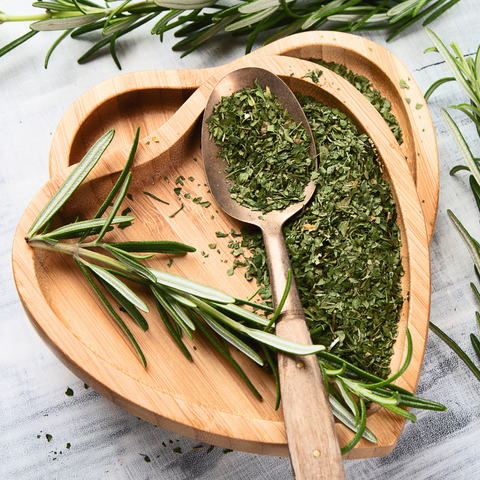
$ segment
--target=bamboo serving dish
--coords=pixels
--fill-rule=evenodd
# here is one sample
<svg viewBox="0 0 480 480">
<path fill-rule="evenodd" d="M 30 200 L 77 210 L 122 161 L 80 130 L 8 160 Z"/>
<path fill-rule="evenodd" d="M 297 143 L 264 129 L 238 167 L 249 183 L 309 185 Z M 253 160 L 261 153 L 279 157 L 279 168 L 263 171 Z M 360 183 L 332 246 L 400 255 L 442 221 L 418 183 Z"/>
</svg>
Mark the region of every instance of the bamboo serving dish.
<svg viewBox="0 0 480 480">
<path fill-rule="evenodd" d="M 135 129 L 139 124 L 144 134 L 136 154 L 128 205 L 136 219 L 132 228 L 110 231 L 110 241 L 161 239 L 177 240 L 196 246 L 197 252 L 183 256 L 156 255 L 148 264 L 221 289 L 238 297 L 249 297 L 257 287 L 246 281 L 240 268 L 232 276 L 226 275 L 232 259 L 226 239 L 214 237 L 216 231 L 240 230 L 241 226 L 216 207 L 207 190 L 202 167 L 200 143 L 200 119 L 211 89 L 226 72 L 241 66 L 261 66 L 280 76 L 293 90 L 310 95 L 346 113 L 362 132 L 367 133 L 375 144 L 383 163 L 396 200 L 402 239 L 402 259 L 405 271 L 403 290 L 405 298 L 392 365 L 393 372 L 399 368 L 406 354 L 405 325 L 409 327 L 413 339 L 414 351 L 410 368 L 396 383 L 412 391 L 416 389 L 423 359 L 428 328 L 430 289 L 428 238 L 422 207 L 417 194 L 423 170 L 435 171 L 433 157 L 421 168 L 422 155 L 415 157 L 416 185 L 412 173 L 412 167 L 381 117 L 356 89 L 326 68 L 317 85 L 303 75 L 319 66 L 297 58 L 265 55 L 249 55 L 221 69 L 194 71 L 157 71 L 123 75 L 92 89 L 71 107 L 57 129 L 52 146 L 50 164 L 52 177 L 35 196 L 19 223 L 13 244 L 13 269 L 18 292 L 26 312 L 34 328 L 59 359 L 80 378 L 109 400 L 133 414 L 168 430 L 206 443 L 253 453 L 287 456 L 288 452 L 281 411 L 274 411 L 275 389 L 274 380 L 245 357 L 233 354 L 263 396 L 260 402 L 242 382 L 228 363 L 199 336 L 185 341 L 195 361 L 189 363 L 152 312 L 148 317 L 150 328 L 146 333 L 129 324 L 147 358 L 148 368 L 142 368 L 133 349 L 103 308 L 71 258 L 44 251 L 33 251 L 24 241 L 26 232 L 41 209 L 94 141 L 111 126 L 116 128 L 115 139 L 102 160 L 59 214 L 58 223 L 90 218 L 113 185 L 126 160 Z M 381 409 L 369 417 L 367 425 L 379 439 L 377 445 L 363 440 L 343 458 L 364 458 L 388 454 L 395 446 L 404 425 L 404 419 Z M 183 210 L 173 218 L 168 217 L 180 205 L 172 189 L 178 176 L 185 177 L 182 193 L 212 201 L 208 209 L 186 200 Z M 432 136 L 428 112 L 424 106 L 422 135 L 416 133 L 409 141 L 417 149 L 415 137 L 424 141 Z M 345 445 L 353 434 L 342 425 L 337 423 L 340 443 Z M 146 190 L 171 203 L 168 207 L 145 195 Z M 435 144 L 422 145 L 421 153 L 436 149 Z M 209 249 L 208 244 L 214 242 L 221 253 Z M 405 121 L 415 133 L 417 124 L 410 123 L 407 116 Z M 434 181 L 423 191 L 435 191 Z M 156 311 L 150 298 L 150 311 Z M 437 205 L 431 198 L 427 205 Z"/>
</svg>

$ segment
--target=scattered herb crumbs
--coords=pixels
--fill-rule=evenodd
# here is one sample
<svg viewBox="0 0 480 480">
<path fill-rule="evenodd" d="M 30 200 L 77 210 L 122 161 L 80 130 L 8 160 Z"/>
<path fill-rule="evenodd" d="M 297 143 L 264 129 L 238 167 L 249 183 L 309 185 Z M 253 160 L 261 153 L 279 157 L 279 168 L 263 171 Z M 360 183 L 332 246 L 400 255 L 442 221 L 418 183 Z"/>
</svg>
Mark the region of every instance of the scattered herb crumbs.
<svg viewBox="0 0 480 480">
<path fill-rule="evenodd" d="M 216 231 L 215 234 L 217 238 L 221 238 L 229 236 L 227 235 L 229 234 L 220 231 Z"/>
<path fill-rule="evenodd" d="M 265 213 L 275 210 L 281 210 L 304 199 L 304 190 L 312 175 L 315 163 L 309 156 L 310 138 L 302 124 L 294 120 L 278 101 L 267 85 L 265 91 L 255 80 L 255 87 L 246 87 L 221 100 L 214 108 L 213 113 L 206 121 L 212 139 L 220 148 L 219 155 L 224 160 L 226 177 L 232 180 L 229 189 L 231 198 L 245 207 Z"/>
<path fill-rule="evenodd" d="M 52 440 L 52 437 L 53 439 L 52 435 L 48 434 L 46 434 L 45 437 L 48 443 L 49 442 Z"/>
<path fill-rule="evenodd" d="M 207 453 L 208 455 L 214 448 L 214 446 L 212 445 L 208 448 Z"/>
<path fill-rule="evenodd" d="M 214 215 L 211 215 L 211 219 L 213 220 L 215 218 Z"/>
<path fill-rule="evenodd" d="M 175 190 L 174 191 L 177 196 L 180 195 L 180 194 L 182 187 L 177 187 L 173 189 Z"/>
<path fill-rule="evenodd" d="M 231 236 L 234 237 L 239 237 L 243 235 L 240 233 L 238 233 L 232 228 L 230 232 Z"/>
<path fill-rule="evenodd" d="M 165 442 L 162 442 L 162 444 L 166 449 L 166 445 Z"/>
<path fill-rule="evenodd" d="M 195 346 L 192 347 L 194 348 L 192 349 L 197 350 L 197 347 Z"/>
<path fill-rule="evenodd" d="M 199 203 L 202 208 L 208 208 L 211 204 L 211 202 L 209 201 L 204 201 Z"/>
<path fill-rule="evenodd" d="M 216 243 L 211 243 L 209 244 L 208 245 L 210 249 L 215 249 L 217 245 Z"/>
<path fill-rule="evenodd" d="M 204 449 L 204 446 L 203 445 L 199 445 L 194 447 L 193 446 L 193 450 L 199 450 Z"/>
<path fill-rule="evenodd" d="M 181 184 L 179 185 L 184 186 L 183 180 L 185 180 L 185 177 L 181 176 L 180 176 L 175 180 L 175 184 Z"/>
<path fill-rule="evenodd" d="M 169 182 L 169 180 L 167 176 L 165 176 L 164 179 L 166 182 Z"/>
<path fill-rule="evenodd" d="M 408 84 L 405 80 L 401 79 L 399 83 L 400 88 L 404 89 L 408 89 L 410 88 Z"/>
<path fill-rule="evenodd" d="M 405 98 L 405 99 L 408 105 L 409 104 L 411 103 L 411 98 Z"/>
<path fill-rule="evenodd" d="M 220 254 L 221 254 L 221 253 L 220 249 L 217 249 L 217 253 Z"/>
<path fill-rule="evenodd" d="M 179 447 L 177 447 L 173 449 L 173 452 L 177 454 L 182 454 L 181 448 Z"/>
<path fill-rule="evenodd" d="M 193 159 L 196 163 L 198 161 L 197 158 L 198 157 L 194 157 Z"/>
<path fill-rule="evenodd" d="M 42 436 L 38 434 L 36 437 L 38 439 Z"/>
<path fill-rule="evenodd" d="M 138 454 L 143 457 L 145 462 L 150 463 L 151 461 L 148 455 L 144 454 Z"/>
<path fill-rule="evenodd" d="M 234 272 L 234 268 L 232 266 L 231 268 L 227 270 L 227 275 L 232 276 L 233 276 Z"/>
<path fill-rule="evenodd" d="M 421 109 L 423 106 L 423 104 L 417 103 L 415 107 L 417 110 Z"/>
<path fill-rule="evenodd" d="M 69 386 L 65 392 L 65 395 L 69 396 L 73 396 L 74 394 L 73 390 L 72 390 Z"/>
<path fill-rule="evenodd" d="M 125 230 L 124 229 L 129 227 L 132 226 L 132 222 L 125 222 L 123 223 L 118 225 L 118 229 L 119 227 L 121 230 Z"/>
<path fill-rule="evenodd" d="M 133 196 L 129 193 L 128 192 L 127 197 L 128 199 L 132 201 L 133 201 Z"/>
<path fill-rule="evenodd" d="M 173 444 L 173 440 L 169 439 L 169 443 L 172 444 Z"/>
<path fill-rule="evenodd" d="M 202 201 L 202 197 L 195 197 L 193 200 L 194 203 L 198 204 Z"/>
<path fill-rule="evenodd" d="M 150 141 L 146 141 L 146 145 L 149 145 L 150 143 Z"/>
<path fill-rule="evenodd" d="M 188 180 L 192 182 L 194 181 L 194 177 L 190 176 L 189 178 L 188 176 Z"/>
<path fill-rule="evenodd" d="M 224 449 L 223 452 L 224 454 L 228 454 L 229 453 L 234 451 L 231 449 Z"/>
<path fill-rule="evenodd" d="M 84 385 L 84 389 L 89 389 L 89 387 L 85 382 Z"/>
<path fill-rule="evenodd" d="M 168 267 L 170 268 L 171 267 L 173 263 L 173 258 L 172 260 L 171 258 L 167 264 Z"/>
<path fill-rule="evenodd" d="M 169 218 L 172 218 L 184 208 L 184 204 L 182 202 L 181 205 L 176 211 L 169 215 Z"/>
<path fill-rule="evenodd" d="M 185 193 L 184 196 L 186 199 L 190 199 L 191 198 L 191 194 L 189 193 Z"/>
<path fill-rule="evenodd" d="M 66 446 L 67 449 L 70 449 L 71 448 L 71 444 L 69 443 L 67 443 Z"/>
<path fill-rule="evenodd" d="M 152 198 L 164 204 L 169 205 L 169 203 L 165 201 L 153 194 L 147 191 L 143 191 L 144 194 L 151 197 Z"/>
<path fill-rule="evenodd" d="M 131 209 L 129 208 L 127 208 L 123 210 L 121 214 L 123 216 L 127 216 L 131 211 Z"/>
<path fill-rule="evenodd" d="M 319 69 L 315 69 L 314 71 L 311 71 L 305 74 L 302 78 L 307 77 L 311 78 L 312 81 L 316 84 L 318 84 L 319 80 L 319 78 L 323 73 L 323 71 Z"/>
</svg>

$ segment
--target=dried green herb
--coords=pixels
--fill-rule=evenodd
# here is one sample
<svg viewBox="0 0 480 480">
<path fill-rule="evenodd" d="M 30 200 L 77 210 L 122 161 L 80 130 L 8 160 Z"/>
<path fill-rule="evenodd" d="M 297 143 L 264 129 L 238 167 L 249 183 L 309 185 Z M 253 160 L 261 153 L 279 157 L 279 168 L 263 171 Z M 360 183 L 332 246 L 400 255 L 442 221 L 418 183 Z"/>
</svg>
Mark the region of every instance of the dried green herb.
<svg viewBox="0 0 480 480">
<path fill-rule="evenodd" d="M 231 197 L 243 206 L 266 213 L 275 210 L 281 210 L 304 199 L 304 190 L 311 177 L 314 167 L 314 160 L 309 157 L 310 138 L 302 124 L 293 120 L 291 116 L 276 99 L 268 86 L 264 89 L 255 81 L 255 88 L 247 87 L 224 98 L 214 108 L 214 113 L 206 120 L 211 137 L 221 148 L 219 154 L 226 163 L 226 177 L 233 182 L 229 188 Z"/>
<path fill-rule="evenodd" d="M 397 120 L 391 112 L 391 102 L 386 98 L 377 90 L 373 86 L 369 79 L 350 70 L 344 65 L 331 62 L 326 62 L 320 59 L 311 59 L 309 60 L 327 68 L 340 76 L 346 80 L 362 93 L 365 98 L 369 101 L 380 114 L 390 128 L 396 139 L 399 144 L 403 143 L 401 129 Z M 407 103 L 410 103 L 410 99 L 406 99 Z"/>
<path fill-rule="evenodd" d="M 65 395 L 69 396 L 73 396 L 74 394 L 73 390 L 72 390 L 69 386 L 65 392 Z"/>
<path fill-rule="evenodd" d="M 401 278 L 404 272 L 401 262 L 399 228 L 395 222 L 396 212 L 389 185 L 382 177 L 382 169 L 373 146 L 366 135 L 360 135 L 351 121 L 342 113 L 320 103 L 314 98 L 297 96 L 309 120 L 319 153 L 318 170 L 314 176 L 316 192 L 310 205 L 285 225 L 284 234 L 296 280 L 311 331 L 313 341 L 330 347 L 331 352 L 367 371 L 384 378 L 390 371 L 389 365 L 397 332 L 398 314 L 403 301 L 401 293 Z M 244 230 L 242 245 L 250 251 L 246 276 L 255 279 L 263 288 L 260 293 L 263 298 L 270 293 L 268 271 L 262 236 L 258 231 Z"/>
</svg>

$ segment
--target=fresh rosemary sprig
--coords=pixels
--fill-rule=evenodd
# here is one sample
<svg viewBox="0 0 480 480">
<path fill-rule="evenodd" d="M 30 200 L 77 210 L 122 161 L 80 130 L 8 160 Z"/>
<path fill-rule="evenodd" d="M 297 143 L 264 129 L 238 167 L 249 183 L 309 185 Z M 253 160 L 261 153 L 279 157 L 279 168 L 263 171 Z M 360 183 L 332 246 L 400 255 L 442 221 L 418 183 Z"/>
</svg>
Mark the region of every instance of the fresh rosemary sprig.
<svg viewBox="0 0 480 480">
<path fill-rule="evenodd" d="M 170 30 L 175 30 L 174 36 L 182 38 L 172 49 L 183 50 L 182 57 L 190 53 L 221 32 L 229 32 L 246 37 L 246 53 L 250 52 L 258 35 L 266 31 L 272 32 L 266 43 L 300 32 L 320 29 L 327 23 L 330 30 L 347 31 L 388 29 L 392 31 L 387 40 L 391 39 L 410 26 L 426 16 L 423 25 L 427 25 L 454 5 L 460 0 L 412 0 L 398 0 L 393 7 L 388 0 L 319 0 L 305 3 L 289 0 L 258 0 L 234 1 L 232 6 L 222 5 L 216 0 L 176 0 L 135 1 L 131 0 L 106 2 L 104 7 L 89 0 L 53 0 L 33 2 L 32 7 L 43 9 L 42 13 L 23 16 L 11 15 L 0 11 L 0 23 L 19 21 L 30 22 L 31 31 L 0 49 L 0 57 L 12 50 L 39 32 L 52 30 L 63 31 L 46 54 L 45 68 L 53 51 L 65 37 L 76 38 L 94 31 L 99 32 L 99 40 L 77 61 L 82 64 L 101 48 L 108 47 L 116 65 L 121 68 L 116 52 L 116 41 L 122 36 L 143 25 L 157 19 L 150 32 L 162 38 Z"/>
<path fill-rule="evenodd" d="M 31 247 L 72 255 L 91 286 L 109 313 L 122 329 L 136 350 L 143 365 L 146 366 L 146 358 L 124 319 L 118 314 L 106 294 L 107 292 L 145 332 L 148 328 L 147 321 L 141 312 L 148 313 L 148 305 L 122 280 L 129 280 L 142 285 L 153 295 L 159 315 L 174 340 L 187 358 L 193 359 L 181 337 L 184 332 L 191 339 L 197 328 L 231 364 L 257 397 L 261 399 L 261 395 L 230 354 L 227 345 L 232 345 L 261 366 L 268 365 L 274 374 L 277 385 L 276 409 L 281 401 L 275 357 L 277 351 L 300 355 L 316 354 L 325 379 L 334 415 L 356 434 L 342 450 L 342 454 L 350 451 L 362 437 L 376 443 L 375 435 L 366 428 L 366 402 L 375 402 L 396 413 L 414 421 L 416 416 L 399 407 L 411 407 L 443 411 L 446 407 L 435 402 L 415 397 L 409 392 L 391 383 L 407 369 L 411 357 L 412 347 L 410 334 L 407 330 L 408 352 L 405 363 L 397 373 L 386 380 L 373 376 L 336 356 L 326 352 L 322 345 L 303 345 L 283 339 L 269 332 L 273 322 L 240 306 L 244 304 L 261 307 L 253 302 L 237 299 L 221 291 L 167 272 L 146 267 L 141 261 L 152 257 L 154 253 L 186 253 L 196 251 L 193 247 L 174 241 L 106 242 L 102 238 L 114 226 L 133 221 L 134 217 L 115 215 L 126 195 L 131 176 L 130 170 L 140 134 L 138 130 L 126 165 L 114 187 L 92 220 L 80 221 L 48 231 L 53 218 L 96 164 L 113 138 L 113 129 L 98 140 L 42 210 L 24 238 Z M 291 270 L 284 297 L 288 294 L 292 274 Z M 65 243 L 60 240 L 79 238 L 76 243 Z M 277 318 L 281 305 L 273 315 L 273 321 Z M 212 332 L 224 340 L 223 346 Z M 106 253 L 98 253 L 99 247 Z"/>
<path fill-rule="evenodd" d="M 450 108 L 459 110 L 468 116 L 473 121 L 480 137 L 480 44 L 474 57 L 464 56 L 456 43 L 451 43 L 452 54 L 447 47 L 433 31 L 427 28 L 426 31 L 434 46 L 426 50 L 440 53 L 450 70 L 453 76 L 443 78 L 435 82 L 426 92 L 424 99 L 428 100 L 436 89 L 446 83 L 454 81 L 460 85 L 470 102 L 457 105 L 451 105 Z M 457 165 L 451 169 L 450 174 L 453 175 L 460 171 L 466 170 L 470 172 L 470 186 L 480 212 L 480 169 L 478 163 L 479 159 L 474 157 L 458 126 L 446 110 L 442 107 L 441 114 L 467 165 Z M 450 220 L 464 242 L 473 260 L 476 273 L 480 280 L 480 243 L 473 238 L 454 214 L 448 210 Z M 469 356 L 445 333 L 437 326 L 431 323 L 430 328 L 453 350 L 472 372 L 480 382 L 480 371 Z M 470 337 L 474 349 L 480 357 L 480 340 L 473 332 Z M 480 295 L 475 284 L 471 283 L 471 289 L 480 305 Z M 477 323 L 479 322 L 480 314 L 476 312 Z"/>
</svg>

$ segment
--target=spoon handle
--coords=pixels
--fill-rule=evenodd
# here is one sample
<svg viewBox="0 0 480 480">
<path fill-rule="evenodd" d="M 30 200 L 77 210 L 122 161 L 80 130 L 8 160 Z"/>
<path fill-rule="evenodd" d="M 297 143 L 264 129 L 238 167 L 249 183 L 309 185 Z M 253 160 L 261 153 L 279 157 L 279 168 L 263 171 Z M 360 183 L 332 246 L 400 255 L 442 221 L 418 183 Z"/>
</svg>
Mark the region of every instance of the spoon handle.
<svg viewBox="0 0 480 480">
<path fill-rule="evenodd" d="M 293 474 L 296 480 L 337 480 L 346 479 L 334 421 L 324 383 L 316 356 L 296 356 L 279 352 L 278 359 L 282 407 Z M 285 287 L 290 262 L 280 227 L 263 229 L 263 234 L 269 268 L 274 306 L 278 305 Z M 310 335 L 296 285 L 293 279 L 290 291 L 276 325 L 276 334 L 281 337 L 301 343 L 312 344 Z"/>
</svg>

